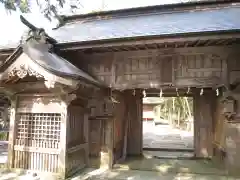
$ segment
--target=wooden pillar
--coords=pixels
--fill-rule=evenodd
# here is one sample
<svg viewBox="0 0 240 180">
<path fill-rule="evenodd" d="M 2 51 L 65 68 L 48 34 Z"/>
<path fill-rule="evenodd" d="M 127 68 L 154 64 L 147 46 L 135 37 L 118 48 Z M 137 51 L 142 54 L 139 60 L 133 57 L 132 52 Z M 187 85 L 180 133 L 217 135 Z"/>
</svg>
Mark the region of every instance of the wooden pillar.
<svg viewBox="0 0 240 180">
<path fill-rule="evenodd" d="M 237 121 L 233 122 L 229 122 L 227 123 L 226 132 L 226 160 L 225 158 L 226 163 L 226 167 L 229 174 L 234 175 L 240 175 L 240 171 L 239 173 L 240 167 L 240 119 L 237 120 L 235 119 Z"/>
<path fill-rule="evenodd" d="M 74 94 L 67 94 L 62 96 L 61 107 L 62 107 L 61 120 L 61 124 L 60 129 L 61 127 L 60 136 L 60 145 L 59 166 L 59 171 L 61 175 L 61 177 L 66 178 L 68 171 L 67 173 L 68 167 L 68 159 L 67 148 L 69 137 L 68 139 L 70 129 L 69 128 L 69 117 L 70 119 L 68 108 L 71 102 L 77 98 L 78 97 Z"/>
<path fill-rule="evenodd" d="M 143 108 L 142 99 L 142 91 L 140 90 L 135 90 L 135 96 L 132 90 L 129 90 L 125 92 L 126 104 L 128 106 L 127 110 L 128 109 L 127 117 L 129 125 L 128 124 L 128 129 L 127 148 L 127 154 L 137 156 L 142 154 L 142 136 L 143 138 L 142 129 L 142 106 Z"/>
<path fill-rule="evenodd" d="M 100 161 L 100 167 L 103 168 L 112 168 L 113 164 L 113 119 L 111 118 L 106 119 L 102 120 L 103 124 L 102 129 L 102 137 Z"/>
<path fill-rule="evenodd" d="M 17 96 L 12 96 L 11 98 L 11 102 L 10 119 L 9 133 L 8 146 L 8 162 L 7 164 L 8 168 L 15 168 L 13 167 L 14 161 L 14 144 L 16 137 L 17 124 L 16 120 L 16 116 L 17 100 Z"/>
<path fill-rule="evenodd" d="M 69 131 L 68 127 L 68 119 L 67 108 L 69 104 L 69 102 L 63 101 L 62 104 L 61 122 L 61 124 L 60 129 L 61 127 L 60 136 L 60 148 L 59 163 L 59 167 L 61 175 L 64 179 L 66 177 L 67 163 L 67 152 L 66 154 L 67 148 L 67 137 L 69 133 L 67 132 Z"/>
<path fill-rule="evenodd" d="M 236 103 L 234 103 L 234 112 L 232 118 L 226 118 L 229 120 L 226 122 L 226 126 L 225 128 L 226 132 L 225 141 L 225 149 L 226 153 L 225 162 L 225 166 L 227 170 L 228 173 L 232 175 L 240 175 L 239 168 L 240 170 L 240 94 L 239 89 L 237 92 L 233 92 L 229 94 L 235 99 Z"/>
<path fill-rule="evenodd" d="M 210 90 L 205 90 L 203 94 L 204 95 L 200 95 L 200 91 L 195 91 L 194 98 L 194 136 L 195 152 L 195 156 L 197 157 L 206 158 L 210 158 L 212 157 L 213 149 L 212 143 L 213 137 L 213 127 L 212 129 L 213 123 L 213 110 L 214 112 L 213 104 L 216 97 L 216 95 L 214 91 Z"/>
<path fill-rule="evenodd" d="M 86 165 L 88 168 L 89 164 L 89 120 L 88 116 L 89 118 L 88 112 L 84 114 L 84 134 L 85 142 L 87 145 L 85 149 L 85 159 Z"/>
</svg>

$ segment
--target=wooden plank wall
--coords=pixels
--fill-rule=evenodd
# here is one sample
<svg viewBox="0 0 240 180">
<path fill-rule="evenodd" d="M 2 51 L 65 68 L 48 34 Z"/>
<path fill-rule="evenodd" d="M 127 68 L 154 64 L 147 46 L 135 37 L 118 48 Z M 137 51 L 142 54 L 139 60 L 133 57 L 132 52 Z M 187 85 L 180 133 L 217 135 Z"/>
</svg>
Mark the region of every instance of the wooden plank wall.
<svg viewBox="0 0 240 180">
<path fill-rule="evenodd" d="M 146 88 L 160 88 L 160 86 L 173 84 L 182 87 L 193 86 L 211 86 L 225 82 L 227 78 L 227 59 L 230 52 L 228 48 L 223 52 L 223 47 L 200 47 L 198 48 L 179 48 L 168 50 L 148 50 L 120 52 L 113 52 L 89 54 L 81 55 L 81 66 L 92 75 L 106 84 L 118 89 Z"/>
<path fill-rule="evenodd" d="M 111 95 L 116 102 L 111 101 L 110 94 L 105 94 L 105 95 L 92 100 L 90 104 L 90 109 L 92 109 L 90 119 L 90 155 L 93 168 L 94 167 L 98 167 L 102 166 L 106 164 L 110 166 L 115 162 L 122 157 L 123 151 L 124 127 L 124 123 L 126 120 L 126 115 L 125 110 L 126 110 L 124 94 L 118 91 L 113 91 Z"/>
<path fill-rule="evenodd" d="M 67 132 L 66 163 L 66 170 L 67 174 L 71 173 L 84 167 L 87 165 L 88 152 L 88 142 L 85 135 L 85 128 L 89 128 L 85 126 L 87 122 L 86 123 L 85 116 L 86 112 L 84 107 L 78 105 L 70 104 L 68 108 L 68 118 L 67 127 L 68 131 Z"/>
<path fill-rule="evenodd" d="M 240 81 L 240 64 L 239 59 L 240 53 L 237 51 L 235 51 L 229 55 L 227 63 L 228 68 L 228 72 L 229 84 L 235 83 Z"/>
<path fill-rule="evenodd" d="M 90 150 L 89 148 L 90 154 L 90 166 L 95 168 L 112 166 L 113 158 L 113 128 L 114 124 L 113 111 L 113 105 L 111 101 L 110 100 L 109 96 L 106 95 L 106 92 L 100 92 L 96 97 L 90 100 L 88 107 L 90 109 L 89 124 L 89 136 Z"/>
</svg>

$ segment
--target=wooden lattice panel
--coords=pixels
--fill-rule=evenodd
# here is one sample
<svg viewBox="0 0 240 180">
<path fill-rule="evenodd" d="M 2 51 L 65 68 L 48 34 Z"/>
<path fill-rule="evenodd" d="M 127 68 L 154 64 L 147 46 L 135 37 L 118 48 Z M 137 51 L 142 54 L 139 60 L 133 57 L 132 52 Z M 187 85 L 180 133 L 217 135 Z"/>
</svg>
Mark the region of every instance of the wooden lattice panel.
<svg viewBox="0 0 240 180">
<path fill-rule="evenodd" d="M 43 153 L 27 151 L 15 151 L 15 156 L 14 167 L 17 168 L 27 169 L 29 170 L 47 172 L 52 172 L 57 173 L 58 171 L 59 158 L 59 154 Z"/>
<path fill-rule="evenodd" d="M 14 147 L 14 168 L 20 168 L 32 170 L 37 171 L 54 172 L 58 172 L 59 164 L 59 158 L 60 150 L 59 152 L 60 137 L 61 113 L 16 113 L 17 126 L 16 139 Z"/>
<path fill-rule="evenodd" d="M 17 116 L 18 122 L 17 135 L 16 137 L 18 145 L 35 146 L 40 147 L 38 146 L 45 147 L 46 147 L 46 142 L 50 143 L 48 142 L 56 143 L 60 142 L 60 134 L 61 114 L 59 113 L 18 113 Z M 55 148 L 53 147 L 48 147 L 51 148 Z"/>
</svg>

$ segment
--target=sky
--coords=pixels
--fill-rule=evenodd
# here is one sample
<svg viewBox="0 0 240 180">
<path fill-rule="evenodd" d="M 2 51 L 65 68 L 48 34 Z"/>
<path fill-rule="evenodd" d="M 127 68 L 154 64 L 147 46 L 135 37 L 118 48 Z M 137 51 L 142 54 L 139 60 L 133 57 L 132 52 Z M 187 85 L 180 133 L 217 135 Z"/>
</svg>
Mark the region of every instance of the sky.
<svg viewBox="0 0 240 180">
<path fill-rule="evenodd" d="M 127 8 L 146 6 L 175 3 L 187 1 L 188 0 L 80 0 L 81 4 L 80 8 L 76 12 L 77 14 L 86 13 L 99 10 L 101 9 L 106 10 L 122 9 Z M 0 16 L 1 20 L 0 37 L 0 48 L 7 46 L 15 47 L 19 42 L 22 35 L 27 29 L 27 27 L 21 23 L 19 16 L 20 16 L 21 12 L 12 12 L 10 13 L 6 11 L 4 7 L 0 3 Z M 32 0 L 33 4 L 32 3 L 31 13 L 25 14 L 22 15 L 28 19 L 31 23 L 37 27 L 44 28 L 49 35 L 53 34 L 52 28 L 56 27 L 58 21 L 53 21 L 51 22 L 44 17 L 41 13 L 38 6 L 34 2 L 36 0 Z M 66 0 L 67 3 L 65 4 L 63 9 L 59 13 L 68 15 L 71 14 L 69 6 L 72 0 Z M 38 0 L 41 1 L 46 1 L 44 0 Z"/>
</svg>

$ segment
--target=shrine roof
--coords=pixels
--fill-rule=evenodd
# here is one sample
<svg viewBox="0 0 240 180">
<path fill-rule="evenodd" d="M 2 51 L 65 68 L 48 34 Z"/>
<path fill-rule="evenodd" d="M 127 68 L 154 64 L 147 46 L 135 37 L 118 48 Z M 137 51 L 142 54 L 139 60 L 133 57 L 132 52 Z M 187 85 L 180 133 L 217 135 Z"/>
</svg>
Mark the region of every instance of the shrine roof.
<svg viewBox="0 0 240 180">
<path fill-rule="evenodd" d="M 97 42 L 101 43 L 105 42 L 121 40 L 136 40 L 142 38 L 160 37 L 161 38 L 171 36 L 181 37 L 185 38 L 191 35 L 198 36 L 203 36 L 204 34 L 213 33 L 220 37 L 219 33 L 231 33 L 240 32 L 240 22 L 237 17 L 240 16 L 240 2 L 237 0 L 207 0 L 207 1 L 172 4 L 142 7 L 118 10 L 106 11 L 70 16 L 62 16 L 63 21 L 60 26 L 47 33 L 56 41 L 55 45 L 63 45 L 67 44 L 71 46 L 78 43 L 81 44 L 93 44 Z M 18 41 L 3 46 L 0 42 L 0 51 L 4 51 L 8 49 L 13 49 L 19 45 Z"/>
<path fill-rule="evenodd" d="M 195 33 L 213 32 L 224 31 L 240 30 L 240 21 L 237 19 L 240 14 L 240 4 L 227 3 L 191 3 L 177 5 L 159 6 L 112 11 L 88 14 L 86 15 L 71 16 L 67 17 L 63 16 L 64 24 L 52 32 L 52 36 L 60 43 L 89 42 L 94 41 L 118 39 L 122 39 L 142 37 L 159 36 L 173 35 Z"/>
<path fill-rule="evenodd" d="M 0 71 L 4 71 L 11 63 L 23 53 L 24 53 L 34 62 L 43 68 L 47 71 L 61 77 L 67 77 L 78 80 L 82 80 L 86 81 L 91 84 L 100 85 L 100 82 L 99 82 L 89 75 L 80 69 L 75 66 L 65 59 L 59 56 L 50 50 L 48 45 L 44 44 L 36 43 L 25 43 L 27 44 L 20 45 L 12 54 L 0 67 Z"/>
</svg>

